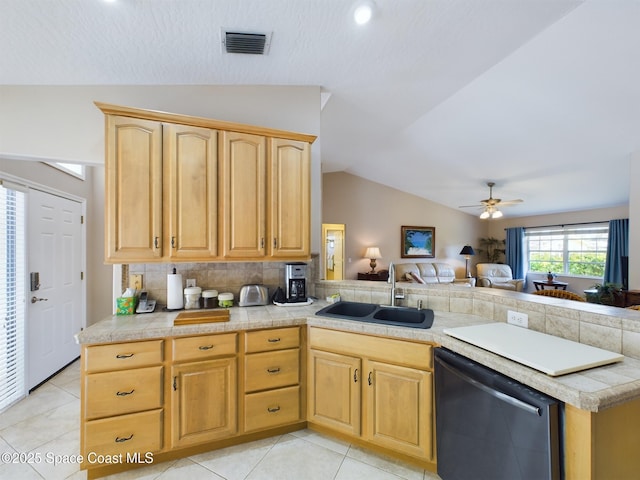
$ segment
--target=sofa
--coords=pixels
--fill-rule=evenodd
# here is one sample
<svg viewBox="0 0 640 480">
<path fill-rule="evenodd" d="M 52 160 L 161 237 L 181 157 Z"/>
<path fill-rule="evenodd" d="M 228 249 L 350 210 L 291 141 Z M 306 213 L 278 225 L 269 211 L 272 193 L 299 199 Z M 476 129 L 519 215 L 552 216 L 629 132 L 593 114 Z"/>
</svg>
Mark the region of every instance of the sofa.
<svg viewBox="0 0 640 480">
<path fill-rule="evenodd" d="M 486 287 L 502 289 L 521 292 L 523 289 L 524 279 L 514 279 L 510 265 L 490 263 L 481 263 L 476 265 L 477 273 L 477 285 L 480 287 Z"/>
<path fill-rule="evenodd" d="M 411 262 L 403 263 L 394 264 L 395 270 L 395 278 L 396 282 L 407 282 L 419 284 L 454 284 L 464 286 L 475 286 L 475 278 L 456 279 L 454 269 L 449 265 L 445 263 L 418 262 L 418 263 Z"/>
</svg>

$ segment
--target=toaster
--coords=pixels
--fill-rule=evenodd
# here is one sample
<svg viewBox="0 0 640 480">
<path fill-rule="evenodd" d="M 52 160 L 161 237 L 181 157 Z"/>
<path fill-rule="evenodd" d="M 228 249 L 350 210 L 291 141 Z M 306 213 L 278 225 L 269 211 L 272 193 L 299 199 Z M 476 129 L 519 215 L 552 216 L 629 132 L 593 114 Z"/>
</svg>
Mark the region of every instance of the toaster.
<svg viewBox="0 0 640 480">
<path fill-rule="evenodd" d="M 267 305 L 269 301 L 268 288 L 263 285 L 246 285 L 241 288 L 239 296 L 239 307 L 250 306 L 254 306 Z"/>
</svg>

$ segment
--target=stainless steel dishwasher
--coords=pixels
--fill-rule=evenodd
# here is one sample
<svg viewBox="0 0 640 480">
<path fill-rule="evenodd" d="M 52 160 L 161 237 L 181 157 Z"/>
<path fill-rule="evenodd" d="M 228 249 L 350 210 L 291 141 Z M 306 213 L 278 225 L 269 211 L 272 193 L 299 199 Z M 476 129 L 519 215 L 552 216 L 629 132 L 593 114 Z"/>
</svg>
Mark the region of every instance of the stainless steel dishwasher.
<svg viewBox="0 0 640 480">
<path fill-rule="evenodd" d="M 443 348 L 437 348 L 435 352 L 435 389 L 437 456 L 438 474 L 444 480 L 530 480 L 561 479 L 561 426 L 563 414 L 563 404 L 557 400 L 477 363 L 465 357 Z"/>
</svg>

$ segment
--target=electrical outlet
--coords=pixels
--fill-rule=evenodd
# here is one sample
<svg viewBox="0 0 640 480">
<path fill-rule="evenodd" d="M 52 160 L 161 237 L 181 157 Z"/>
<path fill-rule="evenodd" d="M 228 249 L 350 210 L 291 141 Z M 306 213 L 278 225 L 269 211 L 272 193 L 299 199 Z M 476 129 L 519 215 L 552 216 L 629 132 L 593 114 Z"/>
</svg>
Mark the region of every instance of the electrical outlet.
<svg viewBox="0 0 640 480">
<path fill-rule="evenodd" d="M 507 315 L 507 323 L 521 327 L 528 328 L 528 315 L 523 313 L 508 310 Z"/>
<path fill-rule="evenodd" d="M 136 289 L 134 290 L 141 291 L 142 289 L 142 281 L 143 275 L 141 274 L 131 274 L 129 277 L 129 288 Z"/>
<path fill-rule="evenodd" d="M 196 287 L 196 279 L 187 279 L 186 282 L 186 286 L 187 288 L 192 287 Z"/>
</svg>

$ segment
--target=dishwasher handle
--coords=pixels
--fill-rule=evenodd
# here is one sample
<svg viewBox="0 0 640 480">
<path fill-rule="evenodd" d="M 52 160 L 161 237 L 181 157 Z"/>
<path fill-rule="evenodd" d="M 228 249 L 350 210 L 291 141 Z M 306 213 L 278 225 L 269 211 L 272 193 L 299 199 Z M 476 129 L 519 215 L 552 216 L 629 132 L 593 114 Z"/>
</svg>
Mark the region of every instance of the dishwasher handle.
<svg viewBox="0 0 640 480">
<path fill-rule="evenodd" d="M 510 404 L 527 412 L 538 416 L 542 416 L 542 411 L 540 408 L 525 402 L 488 386 L 481 382 L 471 377 L 457 368 L 446 362 L 436 357 L 435 361 L 450 372 L 455 375 L 486 393 L 502 401 Z"/>
</svg>

